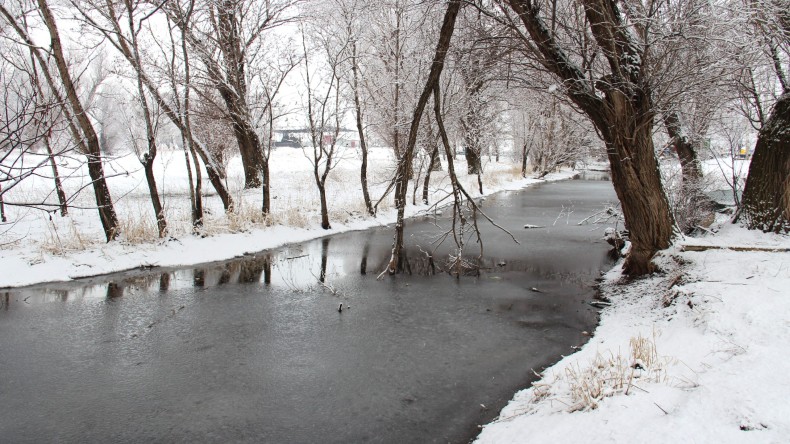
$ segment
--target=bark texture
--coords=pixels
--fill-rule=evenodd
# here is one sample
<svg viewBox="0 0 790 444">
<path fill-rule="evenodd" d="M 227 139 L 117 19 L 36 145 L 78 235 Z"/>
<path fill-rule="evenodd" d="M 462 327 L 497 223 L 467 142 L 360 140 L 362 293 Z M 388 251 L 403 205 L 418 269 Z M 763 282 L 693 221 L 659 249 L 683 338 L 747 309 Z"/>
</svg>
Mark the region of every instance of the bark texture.
<svg viewBox="0 0 790 444">
<path fill-rule="evenodd" d="M 776 103 L 765 125 L 760 131 L 751 162 L 742 200 L 741 217 L 748 227 L 766 232 L 785 233 L 790 232 L 790 92 L 786 92 Z"/>
</svg>

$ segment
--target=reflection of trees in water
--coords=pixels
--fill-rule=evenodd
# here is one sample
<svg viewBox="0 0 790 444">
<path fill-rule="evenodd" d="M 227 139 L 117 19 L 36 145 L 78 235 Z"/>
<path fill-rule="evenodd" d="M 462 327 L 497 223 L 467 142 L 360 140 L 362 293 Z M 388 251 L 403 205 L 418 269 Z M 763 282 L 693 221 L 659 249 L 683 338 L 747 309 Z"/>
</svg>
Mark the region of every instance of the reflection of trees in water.
<svg viewBox="0 0 790 444">
<path fill-rule="evenodd" d="M 193 286 L 196 288 L 200 288 L 204 287 L 205 283 L 205 279 L 206 271 L 202 269 L 194 269 L 193 272 Z"/>
<path fill-rule="evenodd" d="M 193 270 L 193 286 L 197 288 L 209 287 L 227 284 L 242 283 L 255 283 L 260 282 L 263 275 L 263 282 L 267 284 L 271 284 L 272 274 L 272 257 L 270 253 L 265 255 L 249 257 L 217 266 L 213 268 Z"/>
<path fill-rule="evenodd" d="M 557 281 L 570 284 L 584 286 L 589 285 L 589 280 L 593 277 L 596 272 L 592 267 L 589 275 L 585 275 L 581 269 L 576 272 L 558 270 L 555 266 L 537 264 L 533 261 L 519 260 L 515 260 L 503 261 L 490 258 L 483 258 L 480 263 L 480 268 L 494 273 L 506 273 L 510 272 L 535 276 L 541 279 Z"/>
<path fill-rule="evenodd" d="M 159 291 L 164 293 L 168 291 L 170 287 L 171 276 L 170 273 L 161 273 L 159 280 Z"/>
<path fill-rule="evenodd" d="M 370 239 L 369 236 L 364 245 L 361 258 L 360 269 L 360 275 L 367 275 L 367 267 L 368 257 L 370 249 Z"/>
<path fill-rule="evenodd" d="M 321 265 L 319 277 L 319 281 L 323 284 L 326 280 L 326 273 L 328 258 L 328 249 L 330 241 L 330 237 L 326 237 L 321 240 Z"/>
<path fill-rule="evenodd" d="M 124 287 L 120 284 L 115 282 L 111 282 L 107 284 L 106 299 L 112 299 L 122 297 L 124 293 Z"/>
</svg>

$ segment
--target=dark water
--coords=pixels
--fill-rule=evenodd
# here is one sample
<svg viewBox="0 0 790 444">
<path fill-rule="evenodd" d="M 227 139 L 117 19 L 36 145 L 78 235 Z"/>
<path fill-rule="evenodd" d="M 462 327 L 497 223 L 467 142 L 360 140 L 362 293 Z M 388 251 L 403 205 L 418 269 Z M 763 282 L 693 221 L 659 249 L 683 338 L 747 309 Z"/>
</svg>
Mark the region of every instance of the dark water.
<svg viewBox="0 0 790 444">
<path fill-rule="evenodd" d="M 605 226 L 575 226 L 577 222 L 615 198 L 610 182 L 568 181 L 490 197 L 483 204 L 484 210 L 520 239 L 519 245 L 485 223 L 483 273 L 456 279 L 440 271 L 435 276 L 423 253 L 448 222 L 425 217 L 408 225 L 411 274 L 375 280 L 388 258 L 392 234 L 390 228 L 332 236 L 231 262 L 211 264 L 188 270 L 154 270 L 75 283 L 24 288 L 0 293 L 0 442 L 396 442 L 463 442 L 475 437 L 477 426 L 491 420 L 517 389 L 527 386 L 533 374 L 584 342 L 596 321 L 596 313 L 586 302 L 594 295 L 590 285 L 608 263 L 606 244 L 600 240 Z M 435 253 L 438 269 L 452 246 L 447 242 Z M 472 260 L 478 252 L 472 240 L 465 256 Z M 546 227 L 525 230 L 524 223 Z"/>
</svg>

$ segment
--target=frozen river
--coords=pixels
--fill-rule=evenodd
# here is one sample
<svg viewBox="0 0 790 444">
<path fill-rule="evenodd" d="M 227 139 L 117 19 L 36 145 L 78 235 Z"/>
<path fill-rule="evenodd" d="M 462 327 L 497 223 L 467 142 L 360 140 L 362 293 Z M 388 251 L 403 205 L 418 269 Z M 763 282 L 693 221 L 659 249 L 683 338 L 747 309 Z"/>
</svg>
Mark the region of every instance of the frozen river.
<svg viewBox="0 0 790 444">
<path fill-rule="evenodd" d="M 477 435 L 477 425 L 491 421 L 516 390 L 527 386 L 537 372 L 581 344 L 596 324 L 596 311 L 586 303 L 594 296 L 593 280 L 612 263 L 607 258 L 608 245 L 601 240 L 605 225 L 575 225 L 617 198 L 609 181 L 575 180 L 494 195 L 483 203 L 484 210 L 519 239 L 520 245 L 483 221 L 485 252 L 481 276 L 452 277 L 444 273 L 434 274 L 422 251 L 433 248 L 431 241 L 448 226 L 446 221 L 427 217 L 411 221 L 406 228 L 411 274 L 375 279 L 388 260 L 392 239 L 392 227 L 337 235 L 236 260 L 181 270 L 150 270 L 70 283 L 0 291 L 0 442 L 205 442 L 340 443 L 363 442 L 465 442 Z M 439 266 L 452 247 L 447 241 L 435 253 Z M 477 246 L 471 241 L 465 256 L 474 258 Z M 524 224 L 543 226 L 526 231 Z"/>
</svg>

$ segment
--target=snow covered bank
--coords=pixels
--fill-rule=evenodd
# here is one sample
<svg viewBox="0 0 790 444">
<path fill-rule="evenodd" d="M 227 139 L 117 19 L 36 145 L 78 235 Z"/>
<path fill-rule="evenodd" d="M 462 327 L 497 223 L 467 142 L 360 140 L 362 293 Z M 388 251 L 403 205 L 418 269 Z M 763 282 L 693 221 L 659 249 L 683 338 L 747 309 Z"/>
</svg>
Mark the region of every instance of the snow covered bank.
<svg viewBox="0 0 790 444">
<path fill-rule="evenodd" d="M 250 253 L 346 231 L 358 230 L 394 223 L 395 213 L 388 197 L 374 219 L 364 213 L 359 185 L 358 159 L 347 158 L 330 177 L 329 189 L 332 230 L 320 230 L 317 215 L 317 195 L 309 163 L 299 150 L 283 149 L 274 151 L 272 161 L 275 222 L 273 226 L 226 217 L 216 196 L 208 196 L 207 205 L 211 212 L 207 217 L 205 234 L 200 236 L 190 234 L 186 171 L 178 162 L 179 151 L 163 152 L 157 176 L 162 178 L 171 236 L 159 241 L 131 241 L 127 238 L 131 231 L 147 224 L 150 233 L 155 233 L 152 213 L 141 171 L 134 156 L 117 158 L 111 168 L 120 174 L 110 179 L 111 191 L 117 196 L 116 207 L 121 219 L 131 222 L 120 241 L 103 243 L 99 222 L 88 196 L 83 196 L 85 209 L 73 208 L 67 218 L 23 208 L 11 208 L 13 221 L 0 229 L 0 288 L 69 280 L 144 267 L 177 267 L 224 260 Z M 566 171 L 549 175 L 544 180 L 522 179 L 512 164 L 488 162 L 484 179 L 484 195 L 506 190 L 515 190 L 537 183 L 571 178 L 576 172 Z M 230 163 L 229 174 L 240 212 L 260 213 L 260 190 L 241 190 L 241 164 L 234 159 Z M 432 176 L 431 201 L 435 202 L 449 192 L 449 183 L 443 171 Z M 372 193 L 375 197 L 384 191 L 389 172 L 383 167 L 371 172 Z M 50 185 L 39 179 L 18 191 L 26 196 L 46 195 Z M 461 161 L 457 168 L 464 185 L 473 196 L 482 196 L 476 190 L 476 176 L 465 175 L 465 164 Z M 390 165 L 391 150 L 378 149 L 371 152 L 380 165 Z M 411 217 L 434 209 L 420 203 L 412 205 L 410 200 L 406 215 Z M 81 182 L 74 180 L 66 186 L 79 187 Z M 75 173 L 73 177 L 85 177 Z"/>
<path fill-rule="evenodd" d="M 686 442 L 736 443 L 751 442 L 786 442 L 790 434 L 790 359 L 790 255 L 790 237 L 756 233 L 725 222 L 718 234 L 702 239 L 686 239 L 657 258 L 663 273 L 631 282 L 624 282 L 617 267 L 607 274 L 601 289 L 612 305 L 604 309 L 594 337 L 582 349 L 542 372 L 543 379 L 517 394 L 495 422 L 484 427 L 478 443 L 636 442 L 641 443 Z M 701 251 L 682 251 L 684 245 L 713 246 L 718 248 Z M 733 251 L 728 246 L 744 247 L 755 251 Z"/>
</svg>

